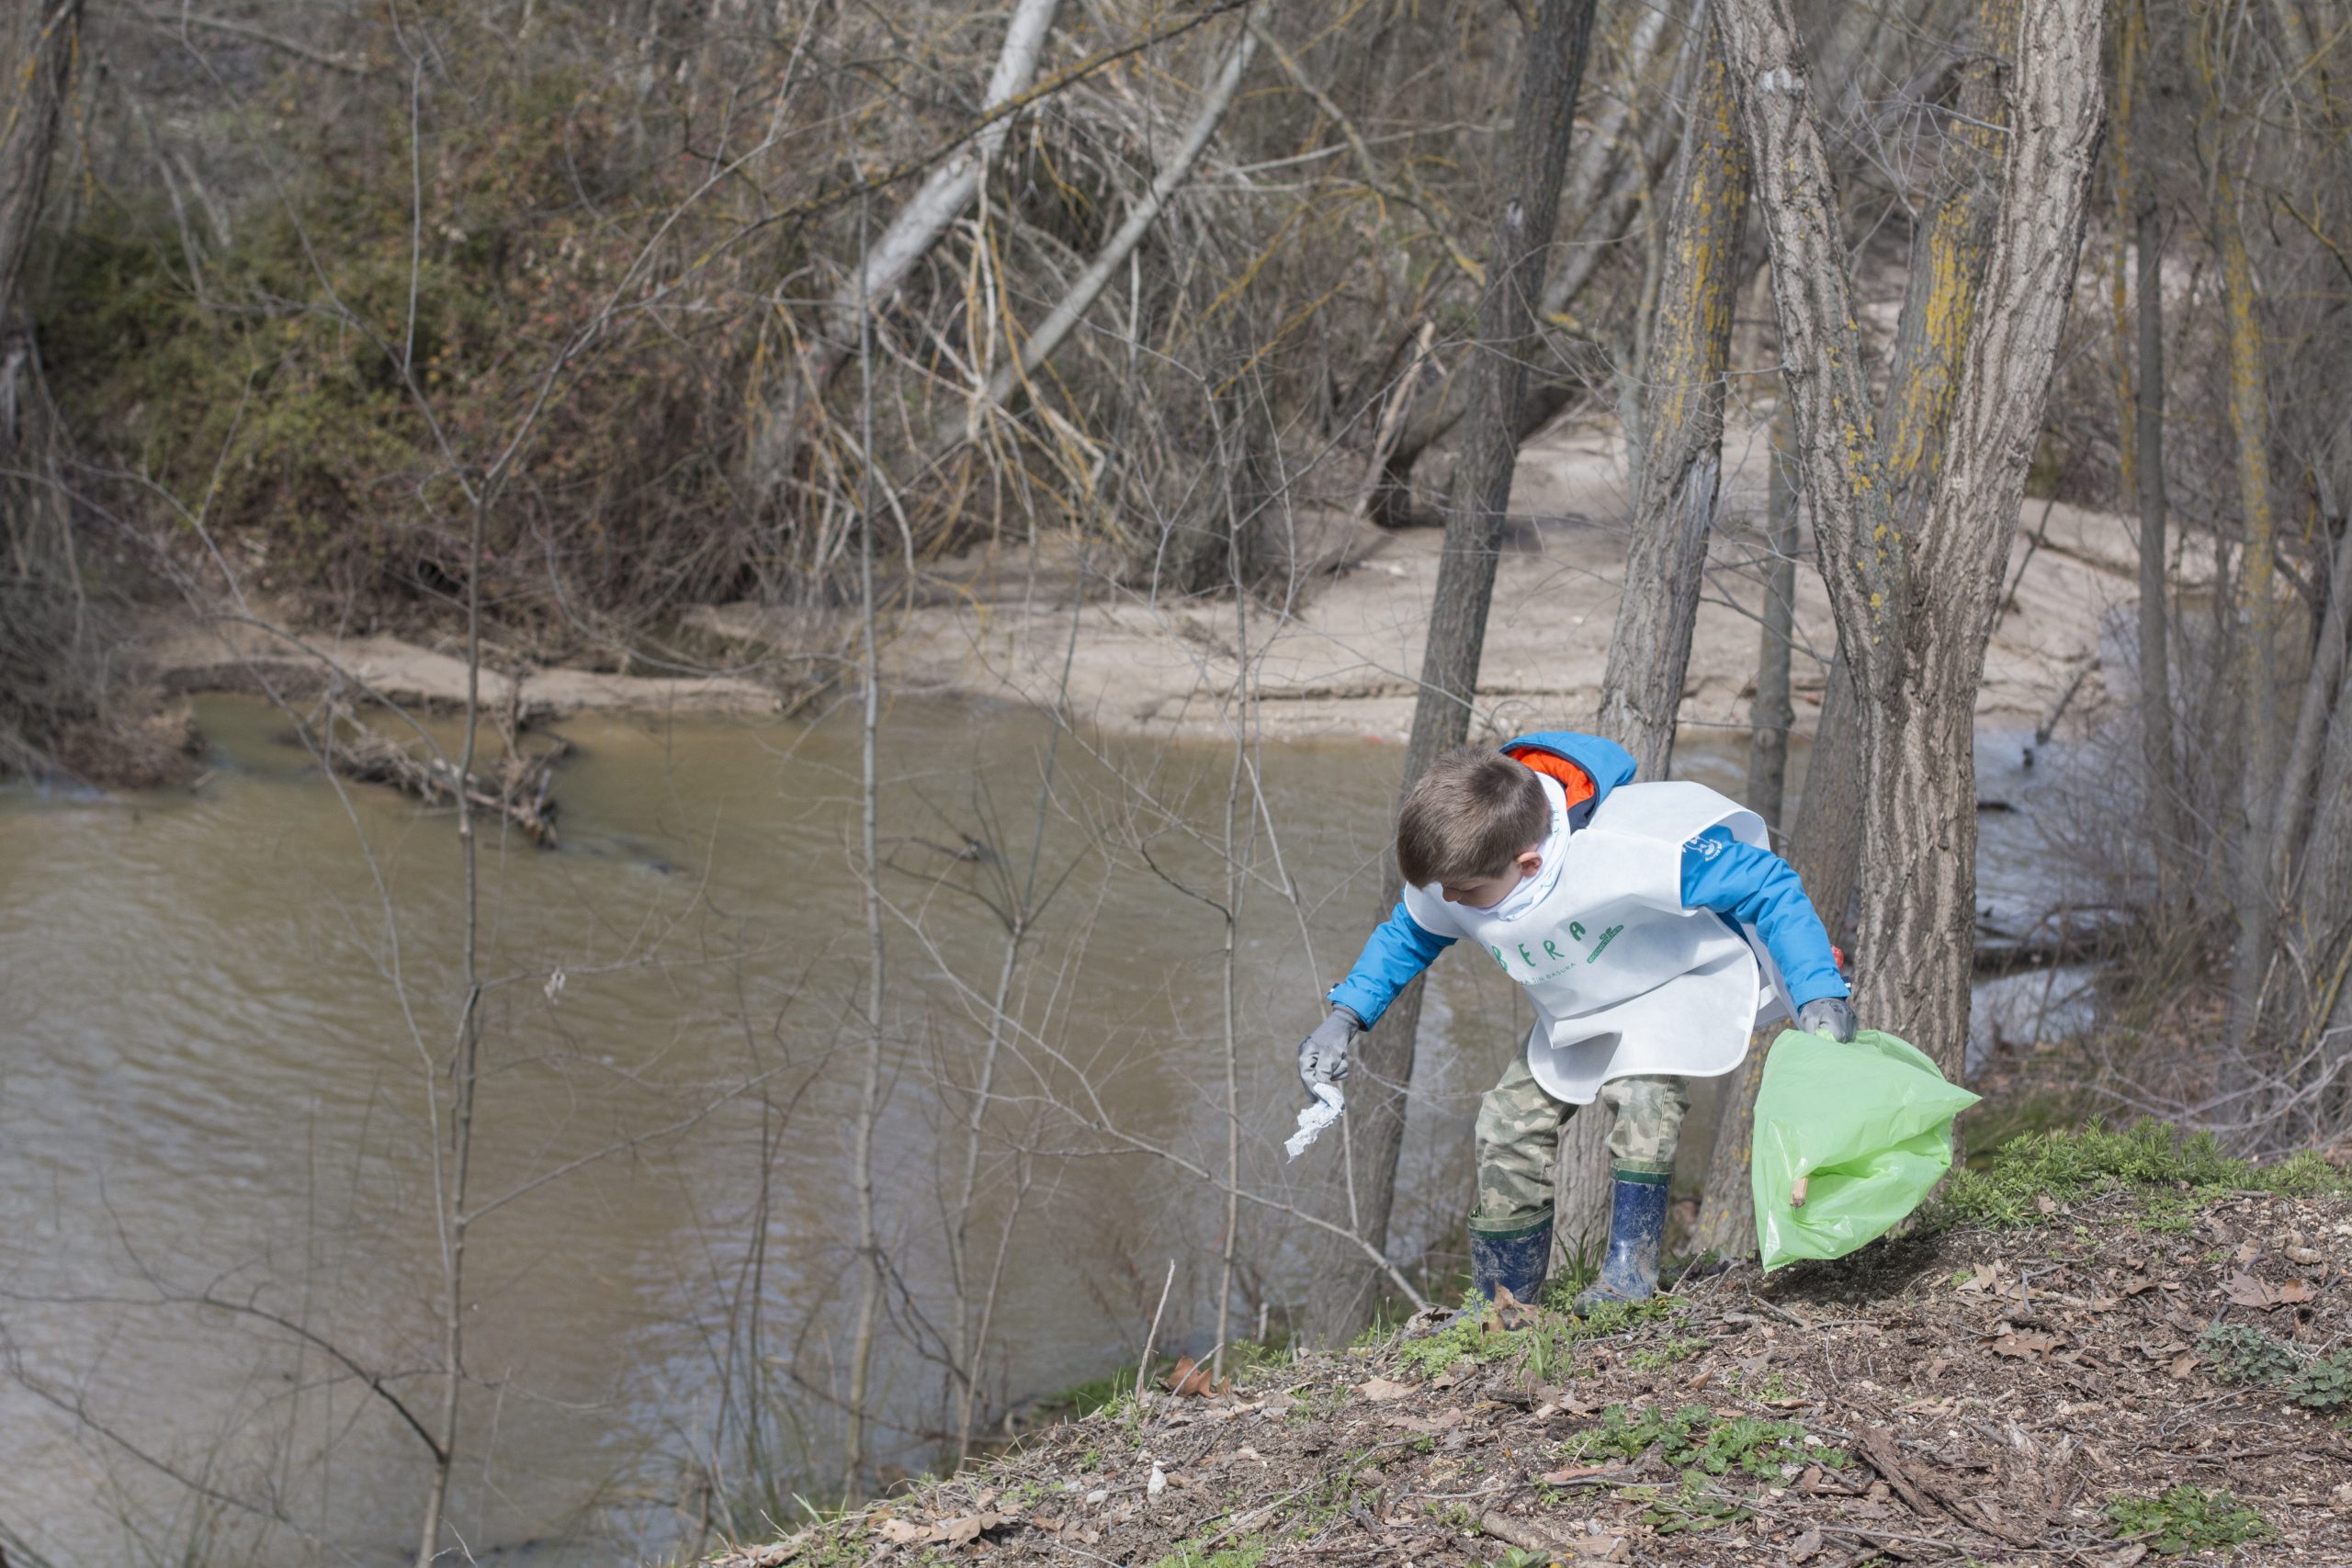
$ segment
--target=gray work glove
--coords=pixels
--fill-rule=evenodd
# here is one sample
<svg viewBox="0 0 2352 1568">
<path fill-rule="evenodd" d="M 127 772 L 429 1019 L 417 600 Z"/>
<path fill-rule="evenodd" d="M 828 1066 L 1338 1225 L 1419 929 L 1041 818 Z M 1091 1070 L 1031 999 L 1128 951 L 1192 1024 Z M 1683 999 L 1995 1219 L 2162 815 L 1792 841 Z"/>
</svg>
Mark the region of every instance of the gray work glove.
<svg viewBox="0 0 2352 1568">
<path fill-rule="evenodd" d="M 1298 1049 L 1298 1068 L 1300 1078 L 1311 1097 L 1317 1082 L 1336 1082 L 1345 1077 L 1350 1067 L 1350 1052 L 1353 1040 L 1364 1028 L 1362 1019 L 1348 1007 L 1334 1005 L 1326 1019 L 1302 1042 Z"/>
<path fill-rule="evenodd" d="M 1798 1010 L 1796 1021 L 1798 1028 L 1807 1032 L 1826 1036 L 1840 1043 L 1850 1043 L 1857 1033 L 1857 1020 L 1849 1000 L 1843 998 L 1825 997 L 1804 1003 Z"/>
</svg>

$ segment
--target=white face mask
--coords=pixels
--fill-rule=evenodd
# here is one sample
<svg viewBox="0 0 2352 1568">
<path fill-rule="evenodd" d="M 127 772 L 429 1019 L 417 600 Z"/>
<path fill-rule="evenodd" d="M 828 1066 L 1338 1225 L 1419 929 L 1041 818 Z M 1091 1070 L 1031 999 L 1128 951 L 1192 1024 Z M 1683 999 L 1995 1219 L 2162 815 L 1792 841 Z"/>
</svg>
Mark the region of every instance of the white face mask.
<svg viewBox="0 0 2352 1568">
<path fill-rule="evenodd" d="M 1565 863 L 1565 851 L 1569 833 L 1564 790 L 1548 777 L 1541 779 L 1552 813 L 1551 831 L 1539 848 L 1541 864 L 1535 874 L 1525 878 L 1498 904 L 1484 912 L 1492 918 L 1509 919 L 1521 916 L 1553 891 Z"/>
</svg>

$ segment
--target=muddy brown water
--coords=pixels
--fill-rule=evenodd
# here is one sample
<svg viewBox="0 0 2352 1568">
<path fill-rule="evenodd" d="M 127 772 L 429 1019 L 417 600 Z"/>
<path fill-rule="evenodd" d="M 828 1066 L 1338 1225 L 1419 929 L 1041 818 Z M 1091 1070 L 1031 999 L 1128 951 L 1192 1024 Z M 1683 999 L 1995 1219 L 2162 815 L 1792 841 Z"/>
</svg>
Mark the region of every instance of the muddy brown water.
<svg viewBox="0 0 2352 1568">
<path fill-rule="evenodd" d="M 423 1411 L 435 1399 L 441 1280 L 434 1108 L 457 1010 L 459 857 L 450 818 L 379 789 L 334 786 L 258 700 L 201 700 L 209 773 L 198 788 L 132 798 L 0 795 L 0 965 L 10 998 L 0 1094 L 0 1329 L 18 1376 L 0 1380 L 0 1520 L 51 1560 L 391 1563 L 408 1559 L 426 1472 L 418 1441 L 326 1345 Z M 563 848 L 547 853 L 485 837 L 481 877 L 485 1043 L 473 1198 L 506 1200 L 474 1228 L 465 1302 L 470 1375 L 450 1517 L 480 1560 L 624 1562 L 673 1544 L 688 1474 L 712 1472 L 739 1501 L 757 1490 L 718 1393 L 745 1378 L 745 1328 L 757 1303 L 772 1477 L 814 1498 L 837 1488 L 846 1335 L 859 1280 L 851 1134 L 860 1093 L 866 946 L 854 851 L 857 726 L 842 713 L 800 723 L 579 716 L 557 727 L 579 750 L 559 774 Z M 965 1157 L 961 1117 L 1005 938 L 981 895 L 1025 879 L 1046 793 L 1036 886 L 1060 885 L 1017 964 L 972 1246 L 991 1255 L 1022 1177 L 985 1373 L 995 1411 L 1131 1361 L 1169 1260 L 1179 1266 L 1162 1346 L 1204 1350 L 1214 1337 L 1218 1196 L 1161 1158 L 1112 1148 L 1055 1107 L 1084 1077 L 1119 1132 L 1211 1167 L 1224 1160 L 1222 900 L 1230 747 L 1078 740 L 1020 709 L 900 702 L 881 733 L 888 959 L 876 1203 L 896 1280 L 876 1366 L 878 1463 L 919 1470 L 940 1457 L 942 1336 L 953 1334 L 942 1234 Z M 1234 817 L 1254 869 L 1239 929 L 1236 1010 L 1247 1184 L 1278 1200 L 1295 1190 L 1278 1145 L 1295 1104 L 1290 1048 L 1354 953 L 1396 786 L 1396 748 L 1352 740 L 1265 749 L 1262 818 Z M 1524 1005 L 1482 964 L 1436 970 L 1394 1249 L 1410 1258 L 1454 1224 L 1473 1101 L 1525 1029 Z M 1247 1210 L 1233 1333 L 1250 1332 L 1250 1303 L 1301 1292 L 1294 1224 Z M 1682 746 L 1682 770 L 1736 792 L 1740 743 L 1701 736 Z"/>
</svg>

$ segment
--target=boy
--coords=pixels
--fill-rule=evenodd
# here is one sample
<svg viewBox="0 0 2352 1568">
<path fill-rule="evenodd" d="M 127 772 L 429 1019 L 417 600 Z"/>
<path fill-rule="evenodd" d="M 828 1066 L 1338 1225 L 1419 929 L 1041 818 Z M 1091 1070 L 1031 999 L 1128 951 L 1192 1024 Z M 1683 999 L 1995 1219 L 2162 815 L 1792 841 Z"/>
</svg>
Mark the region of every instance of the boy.
<svg viewBox="0 0 2352 1568">
<path fill-rule="evenodd" d="M 1526 1044 L 1483 1099 L 1476 1121 L 1477 1201 L 1469 1224 L 1474 1286 L 1489 1300 L 1501 1286 L 1524 1302 L 1538 1299 L 1552 1247 L 1554 1166 L 1564 1121 L 1598 1096 L 1617 1113 L 1610 1145 L 1614 1178 L 1609 1245 L 1599 1280 L 1577 1299 L 1577 1310 L 1654 1294 L 1670 1179 L 1690 1077 L 1725 1074 L 1741 1063 L 1757 1024 L 1792 1012 L 1800 1028 L 1850 1041 L 1856 1024 L 1826 933 L 1792 869 L 1770 852 L 1761 818 L 1701 784 L 1680 781 L 1634 784 L 1634 759 L 1611 740 L 1568 731 L 1523 736 L 1496 751 L 1466 747 L 1442 755 L 1407 794 L 1396 845 L 1407 890 L 1390 919 L 1374 932 L 1351 974 L 1329 992 L 1330 1014 L 1299 1047 L 1299 1076 L 1308 1087 L 1344 1077 L 1354 1035 L 1374 1024 L 1396 994 L 1457 938 L 1469 937 L 1530 992 L 1537 1021 Z"/>
</svg>

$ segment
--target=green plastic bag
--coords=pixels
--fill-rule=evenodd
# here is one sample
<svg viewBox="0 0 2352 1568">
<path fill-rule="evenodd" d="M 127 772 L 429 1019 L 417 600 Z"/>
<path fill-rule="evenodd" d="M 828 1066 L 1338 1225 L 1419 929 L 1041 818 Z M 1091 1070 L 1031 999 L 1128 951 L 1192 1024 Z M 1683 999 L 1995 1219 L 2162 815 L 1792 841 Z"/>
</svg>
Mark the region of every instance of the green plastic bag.
<svg viewBox="0 0 2352 1568">
<path fill-rule="evenodd" d="M 1952 1120 L 1980 1097 L 1947 1082 L 1928 1056 L 1892 1034 L 1862 1030 L 1850 1043 L 1791 1029 L 1770 1048 L 1755 1107 L 1750 1176 L 1761 1262 L 1767 1271 L 1799 1259 L 1840 1258 L 1881 1235 L 1916 1209 L 1951 1166 Z M 1806 1181 L 1805 1202 L 1792 1207 L 1791 1196 L 1800 1177 Z"/>
</svg>

